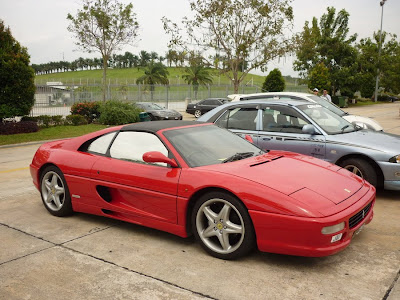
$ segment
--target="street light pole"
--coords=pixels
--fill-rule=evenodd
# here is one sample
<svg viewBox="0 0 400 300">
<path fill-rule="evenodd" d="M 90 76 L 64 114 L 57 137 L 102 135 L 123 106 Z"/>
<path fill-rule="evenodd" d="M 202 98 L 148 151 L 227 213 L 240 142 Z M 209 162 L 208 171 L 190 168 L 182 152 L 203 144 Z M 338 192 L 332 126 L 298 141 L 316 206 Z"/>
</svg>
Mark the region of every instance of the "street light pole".
<svg viewBox="0 0 400 300">
<path fill-rule="evenodd" d="M 378 49 L 378 54 L 377 65 L 378 63 L 377 70 L 376 82 L 374 98 L 374 102 L 377 102 L 378 95 L 379 77 L 379 71 L 380 73 L 379 67 L 379 63 L 381 51 L 382 41 L 382 33 L 383 15 L 383 9 L 384 5 L 387 0 L 382 0 L 380 3 L 381 8 L 382 6 L 381 14 L 381 18 L 380 33 Z"/>
</svg>

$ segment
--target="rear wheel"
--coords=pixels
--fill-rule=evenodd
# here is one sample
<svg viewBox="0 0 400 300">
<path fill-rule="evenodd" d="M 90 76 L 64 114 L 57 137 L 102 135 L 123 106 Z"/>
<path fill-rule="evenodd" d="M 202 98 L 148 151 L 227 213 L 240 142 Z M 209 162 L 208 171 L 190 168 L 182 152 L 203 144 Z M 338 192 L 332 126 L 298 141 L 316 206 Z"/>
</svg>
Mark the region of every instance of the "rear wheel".
<svg viewBox="0 0 400 300">
<path fill-rule="evenodd" d="M 370 183 L 374 186 L 377 187 L 378 180 L 377 179 L 377 174 L 373 166 L 368 162 L 362 159 L 356 158 L 351 158 L 343 161 L 340 165 L 341 166 L 351 172 L 364 179 Z"/>
<path fill-rule="evenodd" d="M 59 216 L 66 216 L 72 214 L 72 205 L 68 187 L 66 183 L 65 179 L 60 169 L 54 166 L 48 166 L 42 173 L 40 181 L 40 190 L 43 203 L 46 208 L 52 215 Z"/>
<path fill-rule="evenodd" d="M 196 238 L 204 249 L 210 254 L 215 257 L 223 259 L 235 259 L 246 254 L 254 248 L 255 244 L 255 234 L 251 219 L 244 205 L 236 198 L 226 193 L 220 192 L 213 192 L 205 195 L 200 198 L 195 205 L 192 214 L 192 229 Z"/>
<path fill-rule="evenodd" d="M 195 110 L 194 115 L 196 118 L 199 118 L 202 114 L 201 110 Z"/>
</svg>

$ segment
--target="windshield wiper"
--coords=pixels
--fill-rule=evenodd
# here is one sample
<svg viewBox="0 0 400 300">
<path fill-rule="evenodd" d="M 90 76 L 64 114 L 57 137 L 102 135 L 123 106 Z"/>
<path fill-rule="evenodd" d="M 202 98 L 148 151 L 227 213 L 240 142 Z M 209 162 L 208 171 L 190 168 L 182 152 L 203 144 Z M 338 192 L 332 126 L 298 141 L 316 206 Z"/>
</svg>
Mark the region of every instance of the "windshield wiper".
<svg viewBox="0 0 400 300">
<path fill-rule="evenodd" d="M 250 157 L 254 155 L 254 152 L 238 152 L 222 161 L 222 163 L 232 162 L 238 160 L 239 160 Z"/>
</svg>

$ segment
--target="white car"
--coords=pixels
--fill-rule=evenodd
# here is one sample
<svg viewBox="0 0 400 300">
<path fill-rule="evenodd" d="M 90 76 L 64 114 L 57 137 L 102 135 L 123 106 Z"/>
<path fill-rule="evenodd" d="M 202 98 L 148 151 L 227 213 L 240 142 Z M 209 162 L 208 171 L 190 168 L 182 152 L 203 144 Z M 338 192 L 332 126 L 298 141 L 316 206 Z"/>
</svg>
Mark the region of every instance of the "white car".
<svg viewBox="0 0 400 300">
<path fill-rule="evenodd" d="M 252 100 L 276 100 L 278 99 L 283 100 L 287 99 L 294 100 L 299 100 L 306 101 L 321 105 L 326 108 L 347 120 L 347 121 L 360 127 L 366 129 L 377 131 L 383 131 L 383 127 L 373 119 L 356 115 L 352 115 L 342 110 L 334 104 L 328 101 L 321 97 L 312 94 L 296 92 L 268 92 L 266 93 L 244 94 L 236 94 L 228 95 L 228 98 L 233 102 L 237 101 Z"/>
</svg>

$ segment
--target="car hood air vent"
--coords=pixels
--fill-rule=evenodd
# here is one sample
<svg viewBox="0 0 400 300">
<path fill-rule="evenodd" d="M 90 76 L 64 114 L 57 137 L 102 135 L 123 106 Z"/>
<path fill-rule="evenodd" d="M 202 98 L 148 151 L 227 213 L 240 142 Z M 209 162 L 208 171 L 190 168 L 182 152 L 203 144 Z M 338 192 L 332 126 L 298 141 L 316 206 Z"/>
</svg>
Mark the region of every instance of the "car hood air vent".
<svg viewBox="0 0 400 300">
<path fill-rule="evenodd" d="M 284 156 L 277 156 L 270 159 L 267 159 L 263 161 L 252 164 L 249 166 L 252 167 L 257 166 L 263 164 L 279 159 L 283 157 Z"/>
</svg>

